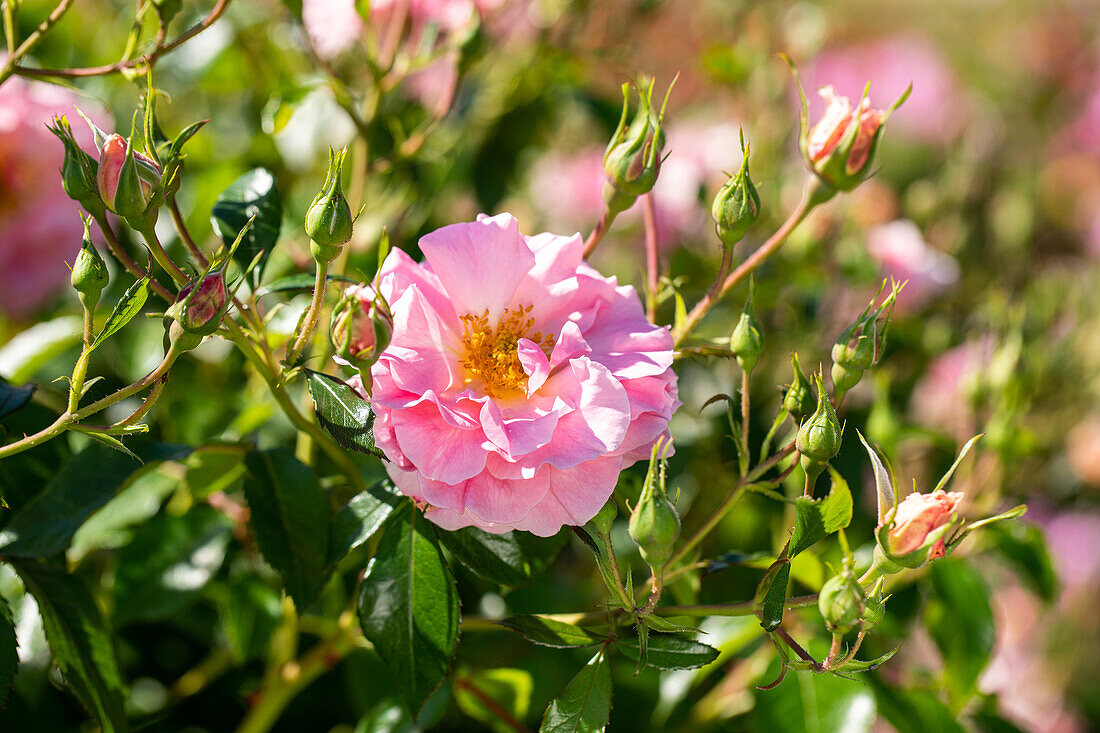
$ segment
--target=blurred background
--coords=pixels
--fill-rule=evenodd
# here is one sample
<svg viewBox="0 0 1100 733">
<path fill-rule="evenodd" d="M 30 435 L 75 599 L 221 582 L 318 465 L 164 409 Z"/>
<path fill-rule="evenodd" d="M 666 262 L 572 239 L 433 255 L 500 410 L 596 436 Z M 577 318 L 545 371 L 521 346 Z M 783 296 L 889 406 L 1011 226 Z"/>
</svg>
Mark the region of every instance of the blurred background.
<svg viewBox="0 0 1100 733">
<path fill-rule="evenodd" d="M 740 162 L 739 129 L 752 143 L 751 167 L 764 215 L 735 253 L 740 260 L 765 239 L 797 203 L 805 176 L 797 151 L 798 97 L 782 51 L 799 64 L 814 120 L 822 114 L 818 85 L 857 98 L 869 79 L 872 106 L 886 107 L 912 82 L 912 96 L 889 121 L 871 180 L 815 212 L 757 275 L 756 309 L 770 343 L 754 379 L 754 442 L 769 429 L 796 350 L 806 370 L 825 363 L 833 340 L 889 276 L 905 280 L 883 362 L 845 401 L 845 447 L 836 462 L 858 498 L 850 540 L 869 553 L 875 514 L 870 466 L 852 428 L 858 428 L 890 455 L 902 486 L 930 490 L 969 436 L 986 433 L 953 481 L 972 517 L 1026 501 L 1026 520 L 988 532 L 966 549 L 968 561 L 947 560 L 898 584 L 868 654 L 906 642 L 893 662 L 857 681 L 790 678 L 772 693 L 755 690 L 775 677 L 774 655 L 753 619 L 712 619 L 705 628 L 723 658 L 703 671 L 664 673 L 617 669 L 611 730 L 817 730 L 802 713 L 830 700 L 866 712 L 858 730 L 1017 730 L 1070 733 L 1100 729 L 1095 673 L 1100 651 L 1100 249 L 1100 6 L 1088 0 L 1005 0 L 784 2 L 724 0 L 478 0 L 479 25 L 414 2 L 405 35 L 389 34 L 394 2 L 376 2 L 370 23 L 342 0 L 232 0 L 222 20 L 156 65 L 162 126 L 172 134 L 198 118 L 212 121 L 192 142 L 179 200 L 192 232 L 209 245 L 212 202 L 242 173 L 259 166 L 273 171 L 285 206 L 285 226 L 269 277 L 300 271 L 310 263 L 301 217 L 324 177 L 325 147 L 351 144 L 362 165 L 348 186 L 363 206 L 351 265 L 369 274 L 383 225 L 396 245 L 415 253 L 420 234 L 483 212 L 511 211 L 526 233 L 590 231 L 601 211 L 601 155 L 620 113 L 622 83 L 645 73 L 663 88 L 679 73 L 669 104 L 665 161 L 654 194 L 663 262 L 689 306 L 709 287 L 721 255 L 709 215 L 711 197 Z M 0 375 L 16 384 L 35 379 L 45 400 L 74 358 L 80 311 L 67 283 L 82 227 L 56 176 L 62 149 L 43 124 L 60 111 L 81 129 L 74 103 L 105 128 L 126 131 L 143 87 L 114 74 L 57 86 L 16 77 L 0 86 Z M 220 539 L 203 580 L 162 608 L 114 615 L 133 715 L 150 731 L 224 731 L 236 726 L 263 672 L 263 646 L 278 618 L 278 597 L 238 546 Z M 198 498 L 233 487 L 240 471 L 206 464 L 169 464 L 136 480 L 126 501 L 82 530 L 67 559 L 95 584 L 106 609 L 126 608 L 136 590 L 115 572 Z M 275 445 L 293 434 L 227 343 L 214 340 L 178 367 L 152 419 L 160 439 L 187 443 L 248 438 Z M 733 393 L 741 378 L 733 362 L 684 359 L 670 480 L 689 528 L 722 499 L 737 473 L 721 407 L 700 408 L 715 393 Z M 412 730 L 413 720 L 379 687 L 385 673 L 372 652 L 354 652 L 295 700 L 275 730 Z M 459 647 L 457 679 L 509 678 L 518 717 L 532 726 L 581 662 L 569 652 L 539 648 L 502 633 L 468 632 Z M 11 601 L 18 624 L 22 666 L 2 721 L 6 730 L 79 730 L 84 716 L 52 672 L 33 602 L 0 570 L 0 593 Z M 749 599 L 760 575 L 751 556 L 774 551 L 785 518 L 773 502 L 756 496 L 744 499 L 706 543 L 706 555 L 736 558 L 695 587 L 671 588 L 715 603 Z M 459 576 L 465 611 L 487 615 L 591 609 L 603 590 L 583 548 L 573 541 L 532 585 L 507 594 L 468 574 Z M 91 0 L 77 4 L 37 50 L 32 62 L 48 69 L 116 61 L 133 20 L 127 3 Z M 108 376 L 101 390 L 138 378 L 160 360 L 161 322 L 149 318 L 98 352 L 91 371 Z M 641 217 L 637 207 L 621 216 L 592 262 L 640 288 L 645 277 Z M 494 729 L 458 687 L 441 691 L 418 723 L 446 730 Z M 394 37 L 409 73 L 377 95 L 366 49 Z M 707 317 L 697 336 L 727 336 L 748 290 L 741 287 Z M 29 497 L 49 472 L 45 458 L 37 468 L 0 467 L 6 491 Z M 813 557 L 795 568 L 793 594 L 816 591 L 829 570 Z M 39 0 L 24 0 L 18 17 L 25 36 L 53 6 Z M 178 32 L 209 12 L 209 3 L 185 0 L 172 27 Z M 244 644 L 232 610 L 241 595 L 253 597 Z M 811 636 L 821 624 L 813 610 L 795 626 Z M 128 278 L 116 275 L 111 287 L 117 298 Z M 179 249 L 169 226 L 161 240 Z M 672 301 L 658 315 L 671 323 Z"/>
</svg>

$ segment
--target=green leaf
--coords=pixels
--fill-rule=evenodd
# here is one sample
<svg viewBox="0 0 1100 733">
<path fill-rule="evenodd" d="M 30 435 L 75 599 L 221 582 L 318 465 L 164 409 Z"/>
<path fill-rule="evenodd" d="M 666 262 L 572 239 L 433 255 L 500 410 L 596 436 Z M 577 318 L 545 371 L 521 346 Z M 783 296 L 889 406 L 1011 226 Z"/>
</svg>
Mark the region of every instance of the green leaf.
<svg viewBox="0 0 1100 733">
<path fill-rule="evenodd" d="M 604 730 L 608 723 L 611 705 L 612 689 L 611 671 L 602 648 L 573 679 L 558 697 L 553 700 L 546 711 L 540 729 L 540 733 L 596 733 Z"/>
<path fill-rule="evenodd" d="M 554 619 L 536 615 L 524 615 L 507 617 L 496 622 L 500 625 L 518 632 L 529 641 L 538 645 L 555 648 L 575 648 L 595 645 L 606 641 L 606 637 L 590 632 L 581 627 Z"/>
<path fill-rule="evenodd" d="M 306 370 L 307 381 L 310 393 L 314 401 L 319 422 L 342 447 L 358 452 L 383 457 L 382 453 L 375 446 L 372 432 L 374 417 L 367 401 L 363 399 L 349 386 L 338 378 L 311 370 Z"/>
<path fill-rule="evenodd" d="M 256 293 L 258 298 L 268 294 L 280 292 L 307 291 L 312 291 L 315 284 L 316 277 L 315 273 L 298 273 L 279 278 L 258 289 Z M 347 276 L 330 272 L 325 279 L 329 282 L 342 282 L 355 284 L 359 281 Z"/>
<path fill-rule="evenodd" d="M 282 616 L 280 594 L 262 579 L 253 574 L 231 579 L 224 599 L 223 612 L 219 615 L 234 658 L 239 664 L 250 658 L 261 658 L 267 653 L 269 642 Z"/>
<path fill-rule="evenodd" d="M 847 733 L 870 733 L 876 717 L 875 698 L 865 684 L 833 675 L 802 672 L 788 675 L 774 689 L 757 694 L 753 710 L 747 717 L 747 730 L 757 733 L 831 733 L 838 730 Z M 775 680 L 779 675 L 778 660 L 760 678 L 767 681 Z"/>
<path fill-rule="evenodd" d="M 848 526 L 852 517 L 853 503 L 849 488 L 845 480 L 829 465 L 828 467 L 832 482 L 830 493 L 820 501 L 805 496 L 795 499 L 795 523 L 790 542 L 789 557 L 793 558 L 803 551 L 830 534 Z"/>
<path fill-rule="evenodd" d="M 125 690 L 119 671 L 112 635 L 97 605 L 83 582 L 59 569 L 36 562 L 19 560 L 13 564 L 22 581 L 37 603 L 52 657 L 69 685 L 83 704 L 102 726 L 104 733 L 111 733 L 128 730 L 123 711 Z"/>
<path fill-rule="evenodd" d="M 146 277 L 132 284 L 118 301 L 100 333 L 95 338 L 89 348 L 89 352 L 94 350 L 123 327 L 138 314 L 148 299 L 150 279 Z"/>
<path fill-rule="evenodd" d="M 3 597 L 0 597 L 0 710 L 4 707 L 13 684 L 19 661 L 16 635 L 11 611 Z"/>
<path fill-rule="evenodd" d="M 337 563 L 353 550 L 368 540 L 382 525 L 402 499 L 390 481 L 386 480 L 372 486 L 366 491 L 357 495 L 338 511 L 333 519 L 329 555 L 330 562 Z"/>
<path fill-rule="evenodd" d="M 283 210 L 281 199 L 271 172 L 262 168 L 255 168 L 242 175 L 220 195 L 213 207 L 211 221 L 214 231 L 222 240 L 226 247 L 232 246 L 249 220 L 255 215 L 255 220 L 232 257 L 243 270 L 259 255 L 259 262 L 250 275 L 253 290 L 258 288 L 267 260 L 279 237 Z"/>
<path fill-rule="evenodd" d="M 842 669 L 845 672 L 857 672 L 870 671 L 875 669 L 891 659 L 901 647 L 900 644 L 879 657 L 872 660 L 862 660 L 854 659 L 845 664 Z"/>
<path fill-rule="evenodd" d="M 755 597 L 761 604 L 761 626 L 768 632 L 774 631 L 782 623 L 786 596 L 790 573 L 790 561 L 785 557 L 781 557 L 766 572 L 758 586 Z"/>
<path fill-rule="evenodd" d="M 28 403 L 36 388 L 36 386 L 32 384 L 16 387 L 11 386 L 6 380 L 0 378 L 0 419 L 20 409 Z"/>
<path fill-rule="evenodd" d="M 645 659 L 645 665 L 663 670 L 692 669 L 704 666 L 714 661 L 718 655 L 718 650 L 706 644 L 678 636 L 655 634 L 649 634 Z M 640 638 L 628 637 L 615 637 L 615 646 L 627 657 L 636 662 L 641 658 Z"/>
<path fill-rule="evenodd" d="M 1023 523 L 1015 523 L 991 528 L 988 533 L 998 553 L 1007 561 L 1022 581 L 1044 600 L 1049 603 L 1054 601 L 1058 595 L 1059 583 L 1050 558 L 1043 532 L 1038 526 Z"/>
<path fill-rule="evenodd" d="M 457 640 L 459 615 L 459 600 L 454 580 L 439 547 L 434 528 L 415 507 L 411 501 L 405 501 L 391 516 L 376 553 L 368 565 L 359 600 L 360 623 L 364 634 L 386 665 L 396 686 L 415 715 L 447 673 Z"/>
<path fill-rule="evenodd" d="M 116 624 L 137 620 L 153 620 L 167 617 L 183 608 L 206 585 L 221 566 L 230 540 L 231 520 L 223 514 L 206 505 L 198 505 L 181 516 L 161 515 L 137 530 L 131 542 L 118 553 L 118 562 L 113 588 Z"/>
<path fill-rule="evenodd" d="M 989 592 L 980 574 L 962 561 L 944 559 L 931 564 L 930 578 L 936 595 L 928 604 L 924 617 L 925 625 L 944 658 L 944 671 L 953 703 L 958 708 L 974 693 L 978 677 L 988 662 L 995 639 L 994 619 L 989 601 Z"/>
<path fill-rule="evenodd" d="M 328 558 L 331 517 L 328 498 L 312 470 L 284 449 L 251 452 L 244 458 L 248 473 L 243 484 L 244 491 L 251 513 L 250 522 L 263 558 L 282 576 L 287 591 L 300 611 L 304 611 L 320 593 L 331 569 Z"/>
<path fill-rule="evenodd" d="M 875 675 L 869 675 L 866 679 L 873 689 L 881 716 L 887 721 L 900 733 L 927 733 L 932 730 L 941 733 L 965 733 L 966 729 L 958 722 L 957 717 L 937 696 L 926 690 L 904 690 L 885 683 Z"/>
<path fill-rule="evenodd" d="M 95 443 L 72 458 L 58 471 L 46 487 L 16 512 L 7 526 L 0 534 L 0 557 L 48 557 L 64 550 L 83 521 L 104 505 L 143 467 L 140 461 Z M 174 445 L 144 442 L 134 444 L 134 451 L 148 466 L 155 461 L 180 459 L 188 454 L 190 449 Z"/>
<path fill-rule="evenodd" d="M 517 586 L 527 583 L 530 579 L 530 567 L 515 537 L 515 533 L 493 534 L 475 527 L 467 527 L 456 531 L 442 532 L 440 538 L 444 546 L 453 554 L 454 558 L 480 577 L 503 586 Z"/>
<path fill-rule="evenodd" d="M 81 342 L 82 322 L 80 316 L 63 316 L 52 320 L 38 323 L 21 331 L 0 347 L 0 375 L 16 384 L 21 384 L 31 379 L 40 368 L 50 360 L 62 354 L 67 350 Z"/>
<path fill-rule="evenodd" d="M 515 723 L 523 720 L 527 714 L 534 683 L 531 673 L 526 670 L 511 668 L 495 668 L 480 670 L 470 670 L 456 677 L 454 687 L 455 702 L 464 713 L 499 733 L 512 733 L 516 730 Z M 512 717 L 512 721 L 503 721 L 498 713 L 502 710 Z"/>
</svg>

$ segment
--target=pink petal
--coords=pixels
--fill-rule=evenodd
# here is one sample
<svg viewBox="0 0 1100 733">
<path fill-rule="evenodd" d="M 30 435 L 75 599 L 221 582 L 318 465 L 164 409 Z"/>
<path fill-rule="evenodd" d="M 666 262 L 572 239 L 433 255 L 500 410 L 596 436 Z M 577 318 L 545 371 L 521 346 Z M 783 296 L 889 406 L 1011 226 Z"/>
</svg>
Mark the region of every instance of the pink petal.
<svg viewBox="0 0 1100 733">
<path fill-rule="evenodd" d="M 424 477 L 448 484 L 456 484 L 475 475 L 484 469 L 488 442 L 480 429 L 466 430 L 453 427 L 444 421 L 435 405 L 422 403 L 417 406 L 395 411 L 392 416 L 396 439 L 403 453 L 418 469 Z"/>
</svg>

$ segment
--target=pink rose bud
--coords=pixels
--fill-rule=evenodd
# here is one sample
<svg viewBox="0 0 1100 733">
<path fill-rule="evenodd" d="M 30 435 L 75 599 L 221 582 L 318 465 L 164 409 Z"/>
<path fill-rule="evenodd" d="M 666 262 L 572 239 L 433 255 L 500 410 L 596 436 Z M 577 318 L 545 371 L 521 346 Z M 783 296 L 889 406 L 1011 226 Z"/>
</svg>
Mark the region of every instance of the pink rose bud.
<svg viewBox="0 0 1100 733">
<path fill-rule="evenodd" d="M 159 169 L 154 162 L 144 155 L 131 150 L 127 140 L 117 133 L 107 137 L 102 146 L 97 177 L 99 192 L 105 204 L 115 213 L 123 217 L 138 216 L 145 212 L 153 196 L 155 183 L 159 180 Z"/>
<path fill-rule="evenodd" d="M 944 535 L 957 517 L 956 511 L 964 496 L 961 492 L 946 492 L 941 489 L 928 494 L 912 493 L 898 505 L 894 515 L 893 526 L 887 533 L 887 549 L 891 555 L 904 556 L 921 549 L 930 548 L 929 560 L 944 556 Z"/>
<path fill-rule="evenodd" d="M 216 331 L 228 307 L 230 295 L 222 271 L 218 270 L 207 275 L 200 280 L 197 286 L 190 284 L 180 291 L 176 302 L 169 311 L 185 332 L 200 336 L 210 335 Z"/>
</svg>

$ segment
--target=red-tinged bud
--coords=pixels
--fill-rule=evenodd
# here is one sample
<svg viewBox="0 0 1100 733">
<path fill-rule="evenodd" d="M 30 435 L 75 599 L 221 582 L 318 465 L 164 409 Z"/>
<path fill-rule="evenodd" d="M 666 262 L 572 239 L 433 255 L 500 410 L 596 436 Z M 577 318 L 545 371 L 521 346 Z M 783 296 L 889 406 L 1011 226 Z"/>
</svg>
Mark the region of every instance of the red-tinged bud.
<svg viewBox="0 0 1100 733">
<path fill-rule="evenodd" d="M 102 146 L 97 177 L 99 193 L 103 201 L 112 212 L 124 217 L 137 217 L 145 213 L 154 199 L 155 189 L 160 177 L 160 171 L 154 162 L 147 157 L 134 151 L 126 139 L 116 133 L 107 137 Z"/>
<path fill-rule="evenodd" d="M 217 330 L 230 303 L 230 296 L 222 270 L 216 270 L 203 277 L 197 284 L 193 283 L 181 290 L 174 305 L 169 309 L 168 314 L 176 320 L 184 331 L 193 335 L 204 336 L 212 334 Z"/>
<path fill-rule="evenodd" d="M 925 548 L 930 549 L 929 560 L 944 556 L 944 535 L 958 520 L 957 508 L 965 496 L 959 492 L 947 492 L 941 489 L 928 494 L 914 493 L 905 498 L 897 507 L 892 520 L 893 526 L 886 533 L 887 549 L 890 556 L 904 556 Z"/>
</svg>

